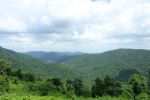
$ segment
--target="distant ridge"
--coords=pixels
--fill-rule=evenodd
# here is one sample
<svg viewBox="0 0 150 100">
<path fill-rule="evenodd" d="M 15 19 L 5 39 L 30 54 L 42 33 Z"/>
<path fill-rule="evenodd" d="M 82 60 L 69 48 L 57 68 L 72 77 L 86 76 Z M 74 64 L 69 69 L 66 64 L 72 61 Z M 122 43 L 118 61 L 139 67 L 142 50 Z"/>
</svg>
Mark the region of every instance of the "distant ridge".
<svg viewBox="0 0 150 100">
<path fill-rule="evenodd" d="M 80 52 L 47 52 L 37 51 L 33 51 L 31 52 L 24 53 L 26 54 L 36 58 L 38 58 L 45 61 L 50 62 L 62 63 L 63 62 L 71 59 L 75 57 L 84 54 Z"/>
</svg>

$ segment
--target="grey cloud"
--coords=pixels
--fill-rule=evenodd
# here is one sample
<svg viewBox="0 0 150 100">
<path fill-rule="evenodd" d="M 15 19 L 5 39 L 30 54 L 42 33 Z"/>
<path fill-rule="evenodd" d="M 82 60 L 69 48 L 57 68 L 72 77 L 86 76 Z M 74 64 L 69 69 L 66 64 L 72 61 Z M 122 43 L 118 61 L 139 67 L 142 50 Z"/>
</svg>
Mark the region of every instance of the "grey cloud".
<svg viewBox="0 0 150 100">
<path fill-rule="evenodd" d="M 47 25 L 41 24 L 42 23 L 31 24 L 32 25 L 28 27 L 28 32 L 31 33 L 59 33 L 65 31 L 65 29 L 69 28 L 69 27 L 71 23 L 67 20 L 57 20 L 55 21 L 51 22 L 53 23 L 48 23 L 51 25 Z"/>
<path fill-rule="evenodd" d="M 81 26 L 82 24 L 78 22 L 74 22 L 73 20 L 65 19 L 58 19 L 60 20 L 55 20 L 50 23 L 50 25 L 44 25 L 40 23 L 36 24 L 37 25 L 33 24 L 33 25 L 28 27 L 29 29 L 28 28 L 28 33 L 38 33 L 40 34 L 45 33 L 49 34 L 50 33 L 64 33 L 69 34 L 67 33 L 71 34 L 72 32 L 77 30 L 78 31 L 83 32 L 82 26 Z"/>
<path fill-rule="evenodd" d="M 138 33 L 127 33 L 125 34 L 119 34 L 113 35 L 109 35 L 109 38 L 120 39 L 129 39 L 137 41 L 142 40 L 146 38 L 150 38 L 150 33 L 142 33 L 136 34 Z"/>
</svg>

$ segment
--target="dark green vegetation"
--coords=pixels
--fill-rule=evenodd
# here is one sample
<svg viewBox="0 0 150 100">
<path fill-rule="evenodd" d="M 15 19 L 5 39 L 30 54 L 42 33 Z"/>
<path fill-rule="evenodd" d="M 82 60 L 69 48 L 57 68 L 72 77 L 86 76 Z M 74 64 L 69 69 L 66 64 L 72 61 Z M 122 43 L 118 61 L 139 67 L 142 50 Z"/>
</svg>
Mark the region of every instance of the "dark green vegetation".
<svg viewBox="0 0 150 100">
<path fill-rule="evenodd" d="M 10 61 L 13 69 L 17 69 L 19 68 L 25 71 L 26 72 L 30 71 L 41 76 L 47 77 L 49 76 L 54 77 L 58 77 L 67 79 L 76 78 L 80 78 L 84 80 L 89 83 L 97 77 L 103 78 L 108 74 L 120 81 L 128 81 L 128 80 L 132 75 L 136 73 L 140 73 L 144 75 L 148 75 L 147 70 L 149 70 L 150 62 L 150 52 L 149 50 L 123 49 L 119 49 L 106 52 L 99 54 L 87 54 L 77 55 L 81 53 L 45 53 L 41 52 L 33 53 L 31 52 L 30 54 L 37 57 L 45 56 L 46 57 L 55 58 L 54 55 L 55 57 L 60 59 L 67 55 L 68 57 L 73 56 L 69 59 L 66 59 L 65 62 L 59 63 L 48 63 L 37 58 L 33 58 L 33 57 L 18 53 L 2 48 L 0 48 L 0 58 L 2 58 L 6 59 Z"/>
<path fill-rule="evenodd" d="M 116 49 L 118 50 L 114 50 L 106 52 L 99 54 L 88 54 L 82 55 L 73 59 L 72 59 L 64 63 L 70 67 L 67 67 L 71 70 L 78 72 L 79 76 L 80 76 L 84 79 L 91 80 L 95 79 L 95 77 L 98 77 L 103 78 L 108 74 L 114 77 L 117 77 L 120 81 L 120 79 L 123 81 L 127 81 L 132 74 L 136 73 L 140 73 L 144 75 L 147 75 L 150 67 L 150 52 L 149 50 L 123 49 Z"/>
<path fill-rule="evenodd" d="M 43 77 L 43 76 L 46 77 L 50 76 L 54 77 L 52 76 L 63 77 L 70 76 L 72 75 L 70 71 L 67 71 L 67 70 L 63 68 L 63 65 L 54 63 L 47 63 L 43 61 L 39 60 L 41 59 L 34 58 L 30 56 L 25 55 L 20 53 L 17 53 L 13 51 L 5 49 L 0 47 L 0 57 L 1 59 L 5 59 L 9 61 L 11 65 L 13 70 L 18 69 L 22 69 L 24 73 L 25 72 L 29 72 L 28 71 L 32 72 L 37 75 Z"/>
<path fill-rule="evenodd" d="M 80 98 L 82 97 L 82 100 L 86 99 L 91 99 L 98 98 L 102 100 L 110 100 L 114 98 L 120 100 L 129 100 L 127 99 L 134 100 L 146 100 L 150 99 L 149 94 L 150 94 L 150 90 L 148 88 L 148 84 L 149 77 L 146 77 L 140 74 L 135 74 L 130 78 L 128 82 L 124 82 L 124 83 L 117 81 L 108 75 L 102 80 L 100 78 L 96 78 L 93 82 L 92 86 L 90 87 L 85 86 L 82 80 L 78 78 L 79 79 L 75 79 L 63 81 L 59 78 L 54 78 L 56 77 L 45 79 L 47 80 L 42 80 L 40 79 L 32 73 L 31 72 L 23 73 L 22 73 L 20 69 L 16 71 L 12 71 L 10 66 L 9 61 L 8 61 L 4 59 L 0 59 L 0 87 L 0 99 L 3 100 L 11 100 L 9 99 L 16 100 L 34 100 L 38 97 L 38 100 L 47 100 L 51 98 L 52 100 L 57 100 L 58 100 L 57 96 L 58 97 L 62 97 L 59 100 L 81 100 Z M 12 95 L 12 92 L 16 94 Z M 40 97 L 44 97 L 43 96 L 45 97 L 40 99 Z M 52 95 L 53 96 L 55 97 L 52 99 Z M 108 98 L 105 97 L 110 97 Z"/>
<path fill-rule="evenodd" d="M 26 54 L 36 58 L 38 58 L 45 61 L 50 62 L 62 63 L 62 62 L 72 59 L 77 56 L 80 55 L 82 55 L 82 53 L 78 52 L 73 53 L 71 52 L 36 52 L 32 51 L 34 52 L 27 52 Z"/>
<path fill-rule="evenodd" d="M 58 97 L 63 98 L 58 100 L 70 100 L 70 98 L 74 100 L 95 99 L 97 98 L 101 100 L 149 100 L 150 90 L 150 72 L 147 71 L 150 70 L 150 51 L 146 50 L 122 49 L 114 50 L 106 52 L 99 54 L 86 54 L 78 56 L 59 64 L 57 63 L 49 63 L 33 57 L 2 48 L 0 48 L 0 91 L 1 97 L 0 95 L 0 100 L 10 100 L 10 98 L 15 98 L 11 100 L 25 100 L 27 95 L 27 100 L 39 100 L 37 98 L 42 98 L 40 100 L 49 100 L 49 98 L 53 98 L 53 100 L 57 100 Z M 8 96 L 8 99 L 5 98 Z"/>
</svg>

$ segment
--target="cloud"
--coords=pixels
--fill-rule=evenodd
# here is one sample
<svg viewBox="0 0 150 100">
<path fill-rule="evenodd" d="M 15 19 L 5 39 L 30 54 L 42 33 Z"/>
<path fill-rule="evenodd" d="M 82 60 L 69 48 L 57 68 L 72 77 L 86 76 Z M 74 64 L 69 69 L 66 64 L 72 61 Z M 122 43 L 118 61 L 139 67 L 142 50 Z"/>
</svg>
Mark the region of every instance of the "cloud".
<svg viewBox="0 0 150 100">
<path fill-rule="evenodd" d="M 3 31 L 4 33 L 7 32 L 13 32 L 11 33 L 16 32 L 26 32 L 27 28 L 26 30 L 26 26 L 25 23 L 18 20 L 14 18 L 8 17 L 10 18 L 6 18 L 0 19 L 0 31 Z"/>
<path fill-rule="evenodd" d="M 87 0 L 62 0 L 64 1 L 56 0 L 19 0 L 21 1 L 15 0 L 0 0 L 0 15 L 1 13 L 0 20 L 0 45 L 20 51 L 33 50 L 31 49 L 38 50 L 61 50 L 69 50 L 91 52 L 95 52 L 102 51 L 115 48 L 131 47 L 136 48 L 146 48 L 150 47 L 146 43 L 150 42 L 150 1 L 148 0 Z M 95 47 L 95 50 L 90 49 Z M 7 41 L 9 43 L 3 43 Z"/>
</svg>

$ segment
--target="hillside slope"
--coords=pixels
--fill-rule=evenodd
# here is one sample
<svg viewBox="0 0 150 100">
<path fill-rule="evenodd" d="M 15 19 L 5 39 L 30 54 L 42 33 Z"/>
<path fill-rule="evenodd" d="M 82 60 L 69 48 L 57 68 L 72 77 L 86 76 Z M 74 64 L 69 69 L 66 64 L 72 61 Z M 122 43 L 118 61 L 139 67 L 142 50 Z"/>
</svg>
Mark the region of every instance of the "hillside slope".
<svg viewBox="0 0 150 100">
<path fill-rule="evenodd" d="M 79 52 L 46 52 L 38 51 L 40 52 L 36 51 L 33 51 L 31 52 L 24 53 L 26 54 L 36 58 L 38 58 L 45 61 L 50 62 L 62 63 L 63 62 L 71 59 L 77 56 L 83 54 Z"/>
<path fill-rule="evenodd" d="M 30 56 L 19 53 L 9 50 L 5 49 L 1 47 L 0 48 L 0 59 L 3 58 L 3 59 L 7 59 L 11 64 L 13 69 L 19 69 L 19 68 L 23 70 L 24 71 L 30 71 L 38 75 L 46 77 L 53 77 L 51 76 L 63 77 L 70 76 L 70 72 L 63 68 L 63 65 L 54 63 L 47 63 L 43 61 L 42 61 L 39 59 L 34 58 Z"/>
<path fill-rule="evenodd" d="M 73 59 L 70 60 L 64 63 L 69 66 L 71 67 L 68 67 L 72 70 L 79 72 L 82 77 L 82 78 L 87 79 L 95 79 L 95 77 L 99 77 L 103 78 L 104 76 L 108 74 L 115 77 L 119 77 L 116 75 L 120 75 L 122 76 L 121 79 L 123 79 L 127 80 L 125 75 L 137 73 L 139 73 L 139 72 L 146 75 L 148 71 L 150 68 L 150 52 L 149 50 L 123 49 L 119 49 L 115 50 L 109 51 L 99 54 L 90 54 L 82 55 Z M 124 74 L 122 73 L 123 71 L 124 73 Z M 127 76 L 130 77 L 130 76 L 131 75 Z"/>
</svg>

